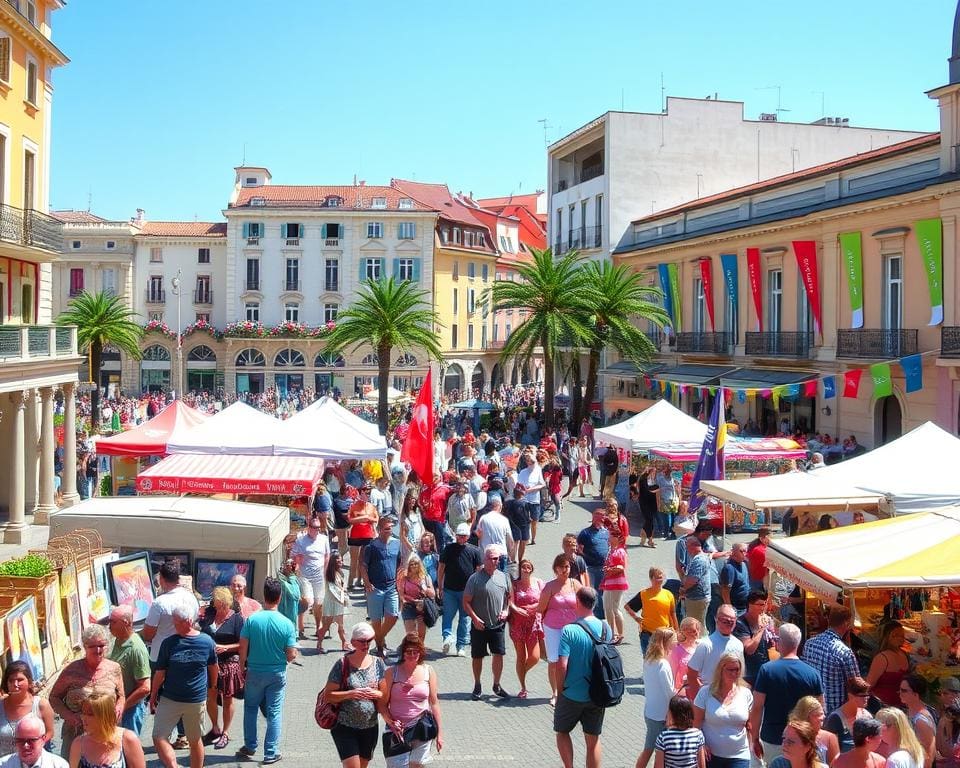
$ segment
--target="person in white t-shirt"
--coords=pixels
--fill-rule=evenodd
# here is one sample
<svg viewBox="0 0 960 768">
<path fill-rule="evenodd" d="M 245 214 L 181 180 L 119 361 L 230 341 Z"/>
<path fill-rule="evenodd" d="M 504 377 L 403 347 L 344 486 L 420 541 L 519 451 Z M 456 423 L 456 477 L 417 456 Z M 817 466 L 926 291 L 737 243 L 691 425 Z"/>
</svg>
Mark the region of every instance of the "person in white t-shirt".
<svg viewBox="0 0 960 768">
<path fill-rule="evenodd" d="M 736 611 L 732 605 L 724 604 L 718 610 L 716 616 L 716 630 L 699 642 L 689 661 L 686 681 L 688 698 L 694 699 L 701 687 L 709 687 L 716 673 L 717 664 L 725 654 L 735 654 L 743 660 L 744 656 L 743 643 L 732 634 L 736 624 Z"/>
<path fill-rule="evenodd" d="M 487 547 L 493 545 L 498 547 L 502 553 L 497 567 L 502 571 L 507 572 L 508 563 L 513 557 L 515 543 L 511 533 L 509 520 L 503 513 L 501 499 L 496 495 L 490 501 L 490 510 L 480 517 L 476 525 L 476 531 L 481 551 L 485 551 Z"/>
<path fill-rule="evenodd" d="M 318 640 L 322 639 L 319 634 L 322 623 L 322 616 L 325 591 L 324 579 L 331 552 L 329 537 L 325 533 L 320 519 L 311 517 L 307 529 L 298 535 L 290 553 L 298 567 L 298 581 L 301 593 L 301 606 L 304 602 L 311 607 L 316 624 Z M 304 635 L 302 623 L 299 634 Z"/>
<path fill-rule="evenodd" d="M 527 506 L 531 524 L 531 534 L 530 545 L 535 544 L 537 525 L 541 518 L 542 513 L 540 492 L 546 485 L 541 468 L 535 457 L 533 449 L 529 447 L 519 461 L 526 461 L 526 465 L 518 472 L 517 485 L 521 487 L 525 495 L 524 500 Z"/>
<path fill-rule="evenodd" d="M 162 592 L 154 601 L 149 610 L 142 633 L 143 640 L 150 644 L 151 670 L 158 659 L 160 646 L 165 639 L 175 634 L 173 619 L 173 609 L 179 605 L 185 605 L 193 609 L 195 614 L 199 614 L 199 603 L 192 592 L 180 586 L 178 563 L 166 562 L 160 567 L 158 575 Z"/>
</svg>

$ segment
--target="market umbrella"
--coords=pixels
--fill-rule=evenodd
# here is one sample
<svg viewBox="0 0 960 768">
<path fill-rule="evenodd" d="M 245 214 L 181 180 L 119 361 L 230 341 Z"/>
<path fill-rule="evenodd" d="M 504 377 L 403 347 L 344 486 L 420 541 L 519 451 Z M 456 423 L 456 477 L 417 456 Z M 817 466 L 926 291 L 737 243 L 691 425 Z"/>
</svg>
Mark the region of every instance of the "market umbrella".
<svg viewBox="0 0 960 768">
<path fill-rule="evenodd" d="M 493 404 L 476 398 L 472 398 L 447 406 L 451 409 L 468 410 L 473 410 L 473 429 L 475 433 L 479 434 L 480 428 L 480 411 L 495 411 L 497 407 Z"/>
</svg>

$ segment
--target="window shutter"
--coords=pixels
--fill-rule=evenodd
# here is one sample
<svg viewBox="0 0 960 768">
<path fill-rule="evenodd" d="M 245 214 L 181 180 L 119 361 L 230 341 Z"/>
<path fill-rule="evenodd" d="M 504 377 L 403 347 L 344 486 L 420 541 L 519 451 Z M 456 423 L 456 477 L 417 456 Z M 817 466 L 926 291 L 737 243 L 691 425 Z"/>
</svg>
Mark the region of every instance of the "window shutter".
<svg viewBox="0 0 960 768">
<path fill-rule="evenodd" d="M 299 223 L 298 228 L 298 237 L 302 239 L 303 237 L 304 239 L 304 225 Z"/>
<path fill-rule="evenodd" d="M 404 232 L 403 223 L 398 223 L 397 226 L 397 238 L 398 240 L 403 238 L 403 237 Z"/>
<path fill-rule="evenodd" d="M 392 261 L 393 265 L 393 277 L 396 281 L 400 279 L 400 259 L 395 257 Z"/>
<path fill-rule="evenodd" d="M 411 239 L 416 239 L 416 223 L 412 222 L 408 224 L 408 229 Z"/>
<path fill-rule="evenodd" d="M 287 236 L 288 226 L 286 223 L 281 223 L 280 228 L 280 234 L 281 238 L 285 238 Z"/>
<path fill-rule="evenodd" d="M 413 282 L 419 282 L 421 278 L 421 259 L 416 257 L 413 261 Z"/>
<path fill-rule="evenodd" d="M 385 273 L 386 263 L 386 258 L 378 258 L 379 266 L 379 274 L 382 279 L 385 276 L 386 272 Z"/>
<path fill-rule="evenodd" d="M 366 278 L 366 269 L 367 259 L 361 257 L 359 268 L 359 279 L 362 283 Z"/>
<path fill-rule="evenodd" d="M 250 226 L 248 222 L 244 222 L 242 226 L 242 238 L 249 238 L 249 232 Z"/>
<path fill-rule="evenodd" d="M 321 227 L 321 238 L 326 240 L 327 236 L 327 229 L 328 225 L 326 224 L 322 224 Z"/>
</svg>

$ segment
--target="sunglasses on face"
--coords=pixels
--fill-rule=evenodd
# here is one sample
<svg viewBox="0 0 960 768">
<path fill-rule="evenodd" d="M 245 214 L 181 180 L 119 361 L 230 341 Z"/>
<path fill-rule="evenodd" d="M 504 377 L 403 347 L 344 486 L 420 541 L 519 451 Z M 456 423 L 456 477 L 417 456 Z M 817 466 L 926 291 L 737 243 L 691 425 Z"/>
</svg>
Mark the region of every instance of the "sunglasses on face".
<svg viewBox="0 0 960 768">
<path fill-rule="evenodd" d="M 37 742 L 42 741 L 44 737 L 19 737 L 14 739 L 15 745 L 19 747 L 31 746 Z"/>
</svg>

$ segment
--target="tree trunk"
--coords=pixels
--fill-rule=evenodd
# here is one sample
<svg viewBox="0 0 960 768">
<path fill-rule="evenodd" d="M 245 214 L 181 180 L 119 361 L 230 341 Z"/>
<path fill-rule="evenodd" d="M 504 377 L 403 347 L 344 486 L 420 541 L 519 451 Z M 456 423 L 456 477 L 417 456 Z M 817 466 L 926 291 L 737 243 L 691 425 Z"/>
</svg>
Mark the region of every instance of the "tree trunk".
<svg viewBox="0 0 960 768">
<path fill-rule="evenodd" d="M 91 343 L 89 357 L 89 377 L 93 385 L 90 395 L 91 409 L 91 434 L 99 434 L 101 409 L 100 406 L 100 371 L 102 363 L 102 344 L 97 341 Z"/>
<path fill-rule="evenodd" d="M 382 435 L 386 437 L 388 426 L 388 396 L 390 365 L 390 357 L 392 350 L 390 347 L 378 348 L 378 404 L 377 408 L 379 429 Z"/>
<path fill-rule="evenodd" d="M 596 347 L 590 347 L 587 377 L 585 386 L 583 411 L 585 415 L 589 415 L 591 406 L 596 397 L 596 391 L 601 354 L 601 350 Z"/>
<path fill-rule="evenodd" d="M 570 393 L 571 399 L 569 413 L 569 419 L 571 423 L 571 434 L 577 434 L 578 426 L 582 417 L 583 410 L 582 367 L 581 369 L 579 349 L 575 349 L 571 363 L 571 377 L 572 381 Z"/>
<path fill-rule="evenodd" d="M 541 339 L 541 345 L 543 350 L 544 370 L 544 423 L 546 428 L 552 428 L 554 420 L 554 407 L 555 375 L 554 356 L 553 352 L 545 342 Z"/>
</svg>

